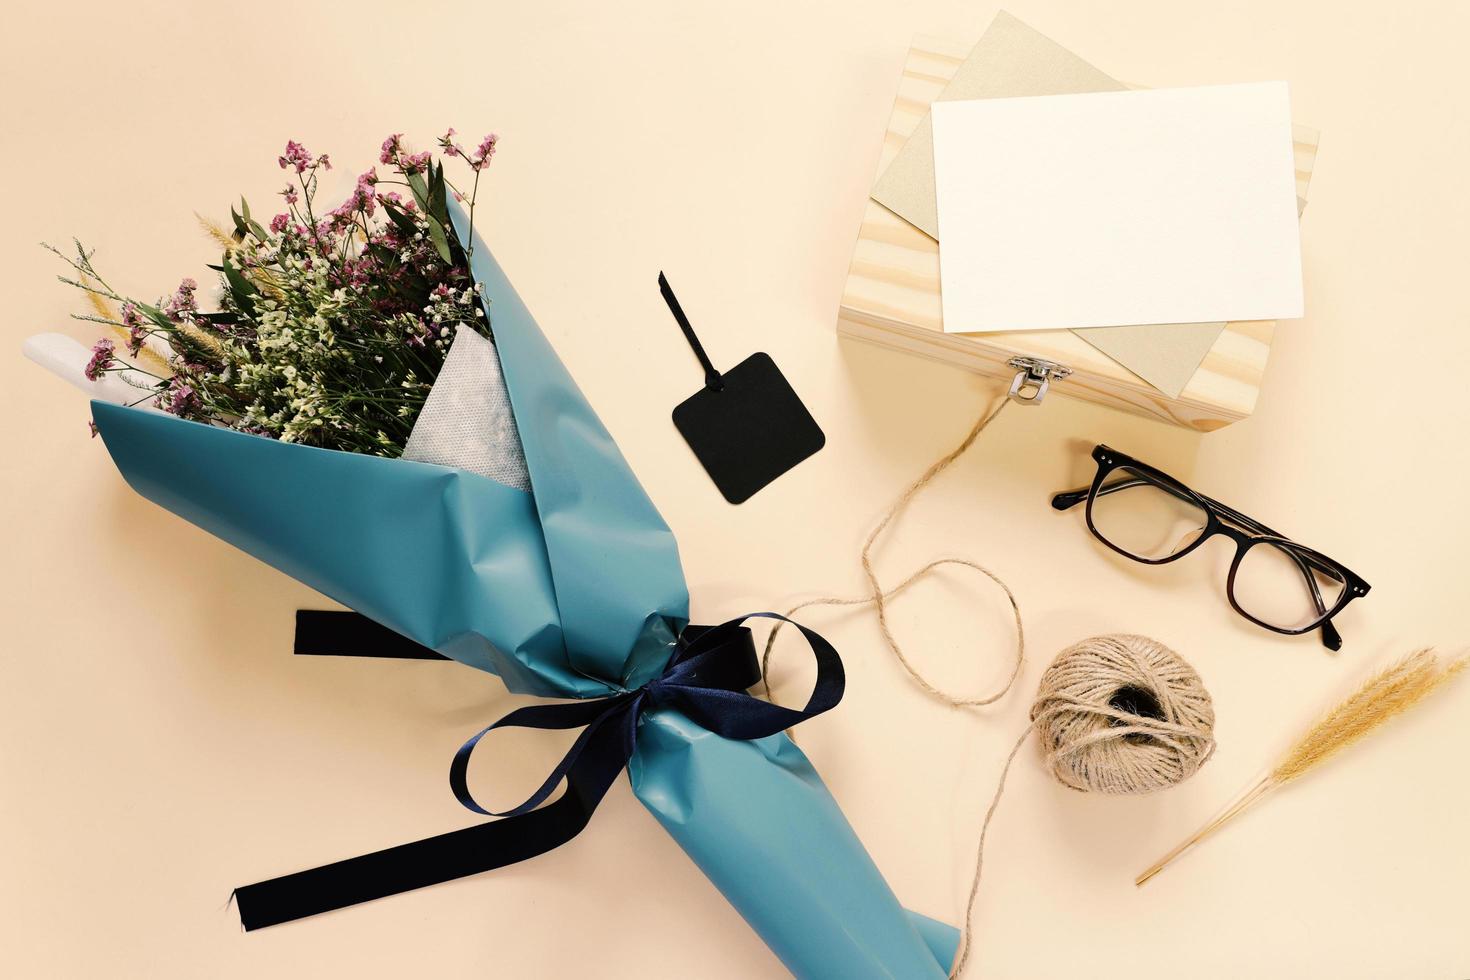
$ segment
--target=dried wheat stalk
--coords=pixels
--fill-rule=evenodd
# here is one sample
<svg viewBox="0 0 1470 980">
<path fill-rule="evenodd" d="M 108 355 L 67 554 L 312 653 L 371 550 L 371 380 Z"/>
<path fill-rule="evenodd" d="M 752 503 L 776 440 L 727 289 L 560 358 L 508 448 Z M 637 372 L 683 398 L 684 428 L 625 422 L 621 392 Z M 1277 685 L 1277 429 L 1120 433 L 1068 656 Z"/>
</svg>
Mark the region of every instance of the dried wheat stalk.
<svg viewBox="0 0 1470 980">
<path fill-rule="evenodd" d="M 121 325 L 121 311 L 99 291 L 99 285 L 93 277 L 82 274 L 80 279 L 94 313 L 88 319 L 106 324 L 111 332 L 117 337 L 120 343 L 126 345 L 130 337 L 128 330 Z M 156 351 L 144 346 L 134 359 L 141 366 L 153 373 L 168 373 L 167 362 Z"/>
<path fill-rule="evenodd" d="M 1269 794 L 1273 790 L 1295 780 L 1388 721 L 1423 700 L 1470 663 L 1470 658 L 1441 659 L 1433 650 L 1420 650 L 1387 667 L 1364 683 L 1357 691 L 1337 705 L 1292 745 L 1274 767 L 1217 816 L 1136 878 L 1135 884 L 1141 886 L 1178 857 Z"/>
</svg>

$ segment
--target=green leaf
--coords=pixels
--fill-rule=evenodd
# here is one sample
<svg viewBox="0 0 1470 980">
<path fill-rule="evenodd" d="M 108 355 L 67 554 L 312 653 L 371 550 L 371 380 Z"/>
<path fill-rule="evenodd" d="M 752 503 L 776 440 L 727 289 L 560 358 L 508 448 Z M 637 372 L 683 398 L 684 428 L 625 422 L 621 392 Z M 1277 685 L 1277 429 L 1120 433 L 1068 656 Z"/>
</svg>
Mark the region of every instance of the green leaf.
<svg viewBox="0 0 1470 980">
<path fill-rule="evenodd" d="M 248 233 L 248 228 L 244 218 L 231 207 L 230 212 L 237 239 L 243 239 Z"/>
<path fill-rule="evenodd" d="M 227 260 L 222 263 L 221 268 L 233 291 L 247 295 L 256 295 L 259 291 L 256 286 L 243 276 L 239 269 L 232 265 Z"/>
<path fill-rule="evenodd" d="M 157 308 L 141 302 L 136 302 L 135 306 L 151 319 L 157 325 L 162 327 L 171 328 L 176 326 L 162 311 Z"/>
<path fill-rule="evenodd" d="M 442 164 L 431 164 L 429 186 L 429 201 L 430 213 L 447 227 L 449 223 L 445 183 Z"/>
<path fill-rule="evenodd" d="M 447 209 L 443 200 L 442 168 L 438 175 L 439 210 L 443 212 L 443 219 L 439 217 L 434 208 L 434 191 L 430 184 L 426 182 L 422 174 L 409 175 L 407 179 L 411 190 L 418 205 L 428 219 L 429 234 L 437 252 L 446 264 L 453 264 L 444 227 L 448 220 Z M 431 164 L 430 174 L 431 180 L 435 174 Z"/>
<path fill-rule="evenodd" d="M 428 223 L 430 237 L 438 253 L 446 265 L 452 265 L 452 260 L 444 228 L 436 218 L 430 217 Z"/>
<path fill-rule="evenodd" d="M 398 206 L 389 201 L 384 201 L 384 208 L 390 219 L 401 233 L 411 238 L 417 230 L 412 219 Z"/>
<path fill-rule="evenodd" d="M 241 212 L 244 226 L 260 241 L 266 241 L 268 234 L 265 228 L 253 219 L 246 199 L 242 195 L 241 202 Z M 236 225 L 243 238 L 244 233 L 241 227 L 241 223 L 237 218 Z"/>
<path fill-rule="evenodd" d="M 222 271 L 237 303 L 248 315 L 254 315 L 254 301 L 253 297 L 259 294 L 259 290 L 234 267 L 226 263 Z"/>
<path fill-rule="evenodd" d="M 406 178 L 418 207 L 425 213 L 430 213 L 428 205 L 429 199 L 429 190 L 422 174 L 411 174 Z"/>
</svg>

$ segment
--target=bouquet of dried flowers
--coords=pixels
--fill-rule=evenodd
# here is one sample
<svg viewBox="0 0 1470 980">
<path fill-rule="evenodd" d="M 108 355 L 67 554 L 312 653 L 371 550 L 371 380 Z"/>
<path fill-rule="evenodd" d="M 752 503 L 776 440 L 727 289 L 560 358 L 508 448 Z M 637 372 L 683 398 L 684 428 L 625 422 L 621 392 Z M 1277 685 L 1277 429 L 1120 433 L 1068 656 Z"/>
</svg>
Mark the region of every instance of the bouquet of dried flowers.
<svg viewBox="0 0 1470 980">
<path fill-rule="evenodd" d="M 383 143 L 380 167 L 360 176 L 345 203 L 323 213 L 316 205 L 318 179 L 331 163 L 292 141 L 279 161 L 296 182 L 283 192 L 286 210 L 261 226 L 243 201 L 216 235 L 223 249 L 216 311 L 201 311 L 193 280 L 151 305 L 124 297 L 96 273 L 90 253 L 79 245 L 67 281 L 88 293 L 96 319 L 113 331 L 91 351 L 56 335 L 31 338 L 26 353 L 88 392 L 96 429 L 124 479 L 138 493 L 360 613 L 378 629 L 354 634 L 338 613 L 307 614 L 329 625 L 313 652 L 447 658 L 500 676 L 510 690 L 559 700 L 527 706 L 471 737 L 454 757 L 449 780 L 460 803 L 484 815 L 465 782 L 469 753 L 491 729 L 510 725 L 583 730 L 555 771 L 511 816 L 244 886 L 234 893 L 246 929 L 260 928 L 521 862 L 575 838 L 624 770 L 636 795 L 797 976 L 944 977 L 959 938 L 953 929 L 903 910 L 817 773 L 783 730 L 836 705 L 843 685 L 839 656 L 819 635 L 800 629 L 818 659 L 817 683 L 804 709 L 788 709 L 747 697 L 761 670 L 749 632 L 735 619 L 710 629 L 689 629 L 689 596 L 674 536 L 473 224 L 478 178 L 496 149 L 493 136 L 466 153 L 449 132 L 439 141 L 440 156 L 462 159 L 474 178 L 462 190 L 449 183 L 442 158 L 406 150 L 397 134 Z"/>
<path fill-rule="evenodd" d="M 293 179 L 281 193 L 285 208 L 263 227 L 244 200 L 231 213 L 232 229 L 205 222 L 223 248 L 218 274 L 218 310 L 201 310 L 196 280 L 186 277 L 170 295 L 151 304 L 121 295 L 96 271 L 91 253 L 77 242 L 74 256 L 55 250 L 74 270 L 61 280 L 88 293 L 94 311 L 79 318 L 107 324 L 117 336 L 98 339 L 83 373 L 92 381 L 113 372 L 143 391 L 138 401 L 176 415 L 290 442 L 376 455 L 399 456 L 460 326 L 489 337 L 480 291 L 468 272 L 473 235 L 462 246 L 449 221 L 447 194 L 466 206 L 472 228 L 480 176 L 495 153 L 497 137 L 491 134 L 469 152 L 455 142 L 452 128 L 438 142 L 442 156 L 460 159 L 472 175 L 464 191 L 453 184 L 431 152 L 409 152 L 398 133 L 383 141 L 378 162 L 390 171 L 381 177 L 376 166 L 358 176 L 353 192 L 337 207 L 324 211 L 318 200 L 319 177 L 331 168 L 331 160 L 291 140 L 277 162 Z"/>
</svg>

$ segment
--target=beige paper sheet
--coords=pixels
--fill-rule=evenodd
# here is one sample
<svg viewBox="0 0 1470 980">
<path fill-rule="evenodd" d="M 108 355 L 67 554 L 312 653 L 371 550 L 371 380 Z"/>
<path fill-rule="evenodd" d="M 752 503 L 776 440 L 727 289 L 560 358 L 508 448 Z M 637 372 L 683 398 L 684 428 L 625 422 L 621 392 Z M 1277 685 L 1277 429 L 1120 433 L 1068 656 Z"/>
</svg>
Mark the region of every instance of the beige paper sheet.
<svg viewBox="0 0 1470 980">
<path fill-rule="evenodd" d="M 1020 97 L 1124 90 L 1130 87 L 1105 74 L 1005 11 L 1000 11 L 938 100 Z M 1189 323 L 1089 328 L 1073 331 L 1093 345 L 1171 397 L 1178 397 L 1224 328 L 1224 323 Z M 931 123 L 927 115 L 872 189 L 871 197 L 937 240 L 938 232 Z"/>
</svg>

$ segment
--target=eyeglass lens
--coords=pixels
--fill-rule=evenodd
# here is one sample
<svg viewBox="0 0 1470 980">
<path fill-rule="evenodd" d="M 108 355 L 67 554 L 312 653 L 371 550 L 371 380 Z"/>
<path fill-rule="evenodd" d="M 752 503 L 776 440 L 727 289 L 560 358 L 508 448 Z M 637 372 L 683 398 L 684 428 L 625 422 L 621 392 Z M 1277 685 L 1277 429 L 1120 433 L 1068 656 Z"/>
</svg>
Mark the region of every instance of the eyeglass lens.
<svg viewBox="0 0 1470 980">
<path fill-rule="evenodd" d="M 1091 503 L 1091 515 L 1093 526 L 1102 538 L 1128 555 L 1146 561 L 1157 561 L 1180 553 L 1196 541 L 1207 525 L 1209 515 L 1187 495 L 1172 493 L 1131 467 L 1121 466 L 1109 471 Z"/>
<path fill-rule="evenodd" d="M 1237 605 L 1249 616 L 1280 629 L 1300 630 L 1314 625 L 1336 606 L 1347 585 L 1339 572 L 1324 565 L 1310 554 L 1285 542 L 1256 541 L 1250 545 L 1241 557 L 1235 572 L 1232 595 Z"/>
</svg>

